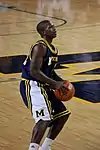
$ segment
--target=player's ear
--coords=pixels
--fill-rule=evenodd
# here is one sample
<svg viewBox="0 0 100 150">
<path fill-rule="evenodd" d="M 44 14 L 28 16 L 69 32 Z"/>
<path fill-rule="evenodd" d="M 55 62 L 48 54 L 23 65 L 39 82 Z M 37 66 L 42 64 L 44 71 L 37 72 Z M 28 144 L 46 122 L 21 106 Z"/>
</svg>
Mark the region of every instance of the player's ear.
<svg viewBox="0 0 100 150">
<path fill-rule="evenodd" d="M 43 30 L 41 33 L 41 36 L 44 36 L 45 35 Z"/>
<path fill-rule="evenodd" d="M 46 35 L 46 31 L 43 31 L 43 35 Z"/>
</svg>

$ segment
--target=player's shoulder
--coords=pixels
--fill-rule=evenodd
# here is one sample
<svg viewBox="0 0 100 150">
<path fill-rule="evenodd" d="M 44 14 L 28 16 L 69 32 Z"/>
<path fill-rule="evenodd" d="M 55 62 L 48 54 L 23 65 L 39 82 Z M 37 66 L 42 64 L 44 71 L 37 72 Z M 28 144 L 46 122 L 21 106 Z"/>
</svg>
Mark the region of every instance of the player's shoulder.
<svg viewBox="0 0 100 150">
<path fill-rule="evenodd" d="M 35 53 L 39 54 L 37 55 L 45 56 L 47 49 L 45 48 L 47 48 L 45 44 L 41 41 L 37 41 L 35 45 L 31 48 L 31 55 L 33 55 Z"/>
<path fill-rule="evenodd" d="M 43 43 L 39 43 L 35 45 L 34 45 L 33 49 L 44 50 L 46 50 L 46 45 L 42 44 Z"/>
<path fill-rule="evenodd" d="M 32 44 L 32 49 L 37 48 L 41 49 L 39 48 L 44 49 L 47 47 L 45 42 L 42 40 L 38 40 L 33 46 Z"/>
</svg>

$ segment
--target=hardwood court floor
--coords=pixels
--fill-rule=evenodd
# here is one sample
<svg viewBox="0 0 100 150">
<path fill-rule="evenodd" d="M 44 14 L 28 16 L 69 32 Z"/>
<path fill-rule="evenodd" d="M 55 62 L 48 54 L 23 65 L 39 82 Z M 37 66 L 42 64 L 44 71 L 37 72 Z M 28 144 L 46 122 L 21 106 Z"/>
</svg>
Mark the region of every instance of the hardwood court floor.
<svg viewBox="0 0 100 150">
<path fill-rule="evenodd" d="M 95 80 L 100 81 L 100 70 L 96 73 L 82 74 L 78 74 L 76 73 L 86 72 L 90 70 L 96 71 L 100 69 L 100 8 L 100 0 L 60 0 L 38 0 L 34 1 L 30 0 L 0 0 L 0 57 L 9 56 L 22 55 L 26 55 L 28 52 L 30 47 L 39 37 L 35 30 L 36 24 L 41 20 L 46 19 L 50 19 L 54 24 L 58 26 L 58 36 L 54 42 L 57 46 L 59 50 L 59 55 L 69 54 L 74 59 L 74 63 L 63 64 L 66 68 L 62 69 L 58 69 L 57 72 L 65 79 L 67 79 L 73 82 L 82 81 L 90 81 Z M 32 119 L 31 114 L 25 107 L 23 103 L 19 94 L 19 86 L 20 73 L 6 74 L 0 73 L 0 150 L 27 150 L 30 140 L 32 128 L 34 122 Z M 53 144 L 52 150 L 100 150 L 100 103 L 88 103 L 83 99 L 75 96 L 72 100 L 64 104 L 69 106 L 72 112 L 72 114 L 68 122 Z M 80 56 L 77 61 L 75 54 L 83 54 L 84 52 L 84 60 L 90 60 L 88 61 L 78 62 L 78 60 L 81 60 L 81 55 Z M 100 85 L 98 85 L 93 88 L 96 88 L 99 93 L 100 91 Z M 7 6 L 15 6 L 16 8 L 11 7 L 7 8 Z M 90 95 L 91 98 L 95 98 L 94 95 Z M 94 57 L 98 61 L 93 61 Z M 95 55 L 92 58 L 92 54 L 97 54 Z"/>
</svg>

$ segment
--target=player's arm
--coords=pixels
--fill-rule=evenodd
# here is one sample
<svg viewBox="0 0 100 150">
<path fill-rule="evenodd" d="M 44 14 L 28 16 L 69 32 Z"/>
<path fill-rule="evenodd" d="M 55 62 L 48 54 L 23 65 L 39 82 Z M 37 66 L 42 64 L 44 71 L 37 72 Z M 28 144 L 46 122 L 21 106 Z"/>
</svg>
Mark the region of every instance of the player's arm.
<svg viewBox="0 0 100 150">
<path fill-rule="evenodd" d="M 52 79 L 53 79 L 57 81 L 63 81 L 63 80 L 53 69 L 52 74 Z"/>
<path fill-rule="evenodd" d="M 58 87 L 59 88 L 62 84 L 63 83 L 59 83 L 59 84 L 54 80 L 48 77 L 42 72 L 40 68 L 41 68 L 43 60 L 44 55 L 45 57 L 46 52 L 46 48 L 43 44 L 40 44 L 36 45 L 33 49 L 32 54 L 32 58 L 30 66 L 30 72 L 32 76 L 33 77 L 41 81 L 41 82 L 49 84 L 51 87 L 51 88 L 55 88 L 54 89 Z"/>
</svg>

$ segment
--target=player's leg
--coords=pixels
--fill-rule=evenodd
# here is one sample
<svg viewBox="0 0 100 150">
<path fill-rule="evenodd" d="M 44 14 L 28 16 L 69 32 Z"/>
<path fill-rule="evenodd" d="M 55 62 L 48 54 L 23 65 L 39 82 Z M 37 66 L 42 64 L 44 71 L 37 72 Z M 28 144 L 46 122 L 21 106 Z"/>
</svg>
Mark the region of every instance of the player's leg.
<svg viewBox="0 0 100 150">
<path fill-rule="evenodd" d="M 31 88 L 30 92 L 32 105 L 32 112 L 33 118 L 34 118 L 36 123 L 33 129 L 31 141 L 29 148 L 29 150 L 37 150 L 39 147 L 39 145 L 43 137 L 45 132 L 51 121 L 52 118 L 51 111 L 52 113 L 51 108 L 51 104 L 48 100 L 48 96 L 44 88 L 40 86 L 42 85 L 36 82 L 31 81 L 30 84 Z"/>
<path fill-rule="evenodd" d="M 40 149 L 38 150 L 51 150 L 51 147 L 53 142 L 58 135 L 61 131 L 63 127 L 69 116 L 69 114 L 64 116 L 63 116 L 58 119 L 56 119 L 53 123 L 53 124 L 50 128 L 48 134 L 43 143 Z"/>
<path fill-rule="evenodd" d="M 50 128 L 48 134 L 43 143 L 39 150 L 51 150 L 51 147 L 53 142 L 58 135 L 61 131 L 63 127 L 69 116 L 69 114 L 64 116 L 63 116 L 58 119 L 56 119 L 53 123 L 53 124 Z"/>
<path fill-rule="evenodd" d="M 47 128 L 49 124 L 49 121 L 39 120 L 35 125 L 33 129 L 32 136 L 29 148 L 29 150 L 38 150 L 39 148 L 40 143 Z"/>
<path fill-rule="evenodd" d="M 51 126 L 47 137 L 53 140 L 56 138 L 62 129 L 64 125 L 68 119 L 69 118 L 69 114 L 67 114 L 58 118 L 54 121 L 52 126 Z"/>
<path fill-rule="evenodd" d="M 55 98 L 56 97 L 52 95 L 51 98 L 52 96 L 52 107 L 54 111 L 54 119 L 50 127 L 48 134 L 41 147 L 39 150 L 51 150 L 51 147 L 52 143 L 57 136 L 61 131 L 64 125 L 68 119 L 70 114 L 70 111 L 66 109 L 66 108 L 63 103 Z"/>
<path fill-rule="evenodd" d="M 33 117 L 34 118 L 36 123 L 34 127 L 33 128 L 32 136 L 29 148 L 29 150 L 38 150 L 40 142 L 49 124 L 49 122 L 51 122 L 52 117 L 50 109 L 51 104 L 52 103 L 48 102 L 47 97 L 47 93 L 46 95 L 45 89 L 41 88 L 37 83 L 37 82 L 30 81 L 30 82 L 27 80 L 22 80 L 20 83 L 20 93 L 26 106 L 29 108 L 31 108 L 32 113 Z M 47 103 L 46 101 L 47 99 Z"/>
<path fill-rule="evenodd" d="M 50 129 L 47 137 L 52 139 L 53 141 L 55 139 L 62 129 L 67 120 L 68 120 L 69 116 L 71 113 L 68 109 L 69 108 L 66 108 L 62 102 L 55 98 L 52 102 L 52 107 L 54 110 L 54 116 L 51 128 Z"/>
</svg>

